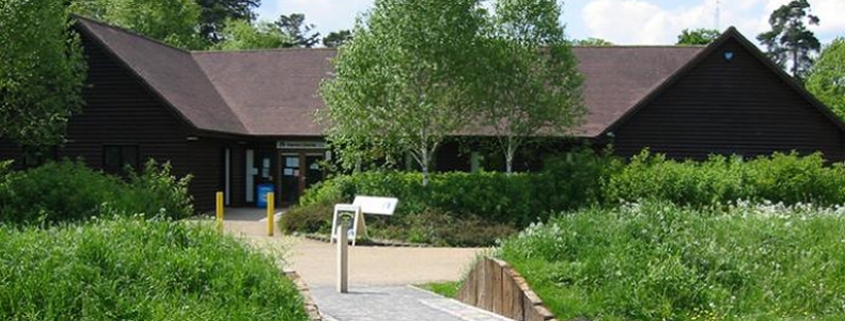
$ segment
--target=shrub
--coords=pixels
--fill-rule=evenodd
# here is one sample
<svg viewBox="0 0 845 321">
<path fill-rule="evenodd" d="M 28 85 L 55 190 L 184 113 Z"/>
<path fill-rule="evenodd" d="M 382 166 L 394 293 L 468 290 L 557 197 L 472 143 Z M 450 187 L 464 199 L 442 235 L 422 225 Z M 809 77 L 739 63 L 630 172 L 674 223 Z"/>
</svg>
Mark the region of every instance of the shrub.
<svg viewBox="0 0 845 321">
<path fill-rule="evenodd" d="M 523 227 L 530 223 L 547 219 L 549 213 L 589 205 L 600 201 L 601 186 L 613 170 L 622 163 L 617 159 L 596 154 L 589 150 L 579 151 L 548 160 L 546 170 L 537 174 L 519 173 L 510 175 L 498 172 L 465 173 L 461 172 L 436 173 L 431 175 L 429 186 L 422 186 L 422 176 L 418 173 L 390 172 L 366 172 L 335 177 L 309 189 L 300 201 L 303 206 L 336 200 L 351 201 L 355 195 L 391 196 L 400 199 L 396 215 L 401 216 L 435 211 L 446 212 L 458 217 L 465 214 L 478 215 L 483 221 Z"/>
<path fill-rule="evenodd" d="M 701 206 L 742 199 L 758 201 L 767 200 L 792 204 L 803 202 L 814 202 L 821 205 L 841 204 L 845 202 L 845 177 L 842 165 L 827 166 L 820 153 L 802 157 L 795 153 L 786 154 L 776 153 L 771 156 L 763 156 L 746 161 L 736 156 L 728 158 L 721 156 L 712 156 L 703 162 L 686 161 L 682 162 L 666 159 L 664 155 L 651 153 L 646 150 L 631 159 L 630 163 L 610 176 L 609 182 L 604 189 L 605 199 L 612 201 L 635 201 L 641 199 L 660 199 L 682 204 Z"/>
<path fill-rule="evenodd" d="M 140 174 L 133 171 L 129 171 L 129 187 L 128 200 L 119 206 L 130 213 L 146 213 L 151 214 L 164 212 L 169 218 L 185 218 L 194 215 L 192 199 L 188 191 L 188 186 L 192 176 L 190 175 L 177 179 L 171 172 L 171 166 L 168 162 L 160 165 L 153 160 L 149 160 Z"/>
<path fill-rule="evenodd" d="M 807 205 L 792 206 L 742 203 L 721 208 L 692 209 L 667 202 L 649 202 L 628 204 L 616 209 L 591 208 L 563 214 L 546 224 L 535 225 L 504 242 L 499 254 L 519 270 L 557 317 L 566 320 L 578 317 L 607 320 L 841 320 L 845 317 L 845 261 L 833 259 L 843 257 L 842 232 L 845 228 L 845 208 L 819 208 Z"/>
<path fill-rule="evenodd" d="M 107 204 L 112 208 L 127 214 L 145 213 L 151 216 L 162 215 L 173 218 L 183 218 L 193 214 L 192 202 L 187 190 L 188 177 L 180 179 L 173 178 L 168 163 L 161 166 L 152 161 L 148 162 L 142 174 L 130 173 L 128 183 L 117 178 L 89 168 L 80 162 L 63 161 L 48 164 L 34 169 L 10 173 L 0 184 L 0 222 L 23 223 L 51 223 L 84 220 L 98 215 L 103 205 Z"/>
<path fill-rule="evenodd" d="M 438 246 L 476 247 L 483 246 L 492 246 L 499 240 L 516 233 L 516 229 L 510 225 L 506 224 L 488 222 L 475 215 L 467 214 L 457 216 L 439 211 L 434 210 L 421 213 L 408 214 L 404 217 L 367 217 L 367 225 L 370 237 L 378 239 L 402 240 L 412 243 L 420 243 Z"/>
<path fill-rule="evenodd" d="M 125 193 L 125 186 L 117 179 L 92 170 L 80 163 L 66 162 L 50 163 L 34 169 L 12 173 L 7 176 L 6 181 L 0 189 L 0 221 L 21 223 L 54 222 L 86 219 L 98 214 L 101 205 L 105 202 L 119 200 Z"/>
<path fill-rule="evenodd" d="M 302 206 L 294 206 L 287 210 L 281 217 L 279 223 L 279 230 L 286 234 L 290 234 L 294 232 L 311 233 L 320 233 L 329 234 L 331 227 L 331 221 L 335 203 L 342 203 L 338 201 L 321 201 L 323 202 Z"/>
<path fill-rule="evenodd" d="M 45 229 L 0 227 L 0 311 L 0 319 L 7 320 L 307 320 L 298 291 L 290 281 L 282 277 L 272 258 L 252 252 L 245 245 L 230 237 L 223 236 L 209 228 L 177 222 L 121 218 L 114 220 L 98 220 L 78 225 Z"/>
</svg>

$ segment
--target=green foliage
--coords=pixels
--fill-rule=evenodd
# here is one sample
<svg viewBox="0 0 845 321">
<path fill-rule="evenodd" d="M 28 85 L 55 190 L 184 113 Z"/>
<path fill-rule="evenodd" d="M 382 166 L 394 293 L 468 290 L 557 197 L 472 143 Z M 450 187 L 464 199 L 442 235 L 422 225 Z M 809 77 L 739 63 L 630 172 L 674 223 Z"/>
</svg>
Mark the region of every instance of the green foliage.
<svg viewBox="0 0 845 321">
<path fill-rule="evenodd" d="M 279 230 L 286 234 L 290 234 L 295 232 L 306 233 L 315 233 L 330 234 L 331 226 L 331 221 L 335 204 L 343 202 L 340 201 L 321 201 L 318 203 L 314 203 L 304 206 L 294 206 L 288 209 L 281 217 L 279 224 Z M 333 198 L 327 198 L 327 200 L 331 200 Z"/>
<path fill-rule="evenodd" d="M 343 175 L 324 181 L 308 190 L 300 201 L 300 205 L 307 205 L 340 201 L 349 202 L 356 195 L 394 196 L 399 199 L 396 216 L 419 214 L 434 210 L 449 213 L 457 217 L 465 215 L 477 215 L 487 222 L 508 224 L 512 226 L 523 227 L 533 222 L 546 220 L 548 213 L 589 205 L 600 201 L 602 184 L 613 171 L 621 166 L 621 160 L 600 155 L 586 149 L 547 160 L 545 171 L 533 174 L 521 173 L 508 175 L 500 172 L 486 172 L 474 173 L 454 172 L 433 174 L 429 187 L 422 186 L 420 173 L 387 172 L 366 172 L 350 175 Z"/>
<path fill-rule="evenodd" d="M 128 200 L 123 204 L 114 205 L 130 213 L 164 214 L 172 218 L 185 218 L 193 215 L 194 211 L 191 194 L 189 194 L 188 187 L 192 176 L 188 175 L 179 179 L 171 172 L 172 168 L 169 162 L 159 165 L 155 160 L 148 160 L 141 173 L 129 171 L 128 194 Z"/>
<path fill-rule="evenodd" d="M 315 27 L 313 24 L 305 24 L 305 15 L 300 13 L 296 13 L 288 15 L 281 15 L 275 23 L 275 25 L 281 33 L 291 40 L 286 44 L 286 47 L 293 47 L 310 48 L 319 43 L 319 33 L 310 34 Z"/>
<path fill-rule="evenodd" d="M 83 103 L 81 93 L 86 73 L 86 68 L 78 35 L 70 30 L 70 23 L 66 6 L 60 1 L 36 1 L 0 0 L 0 137 L 26 144 L 45 145 L 60 143 L 65 132 L 66 124 L 70 117 L 81 110 Z"/>
<path fill-rule="evenodd" d="M 348 42 L 353 38 L 352 34 L 350 30 L 340 30 L 335 32 L 331 32 L 323 39 L 323 43 L 325 47 L 332 48 L 337 48 L 343 45 Z"/>
<path fill-rule="evenodd" d="M 497 0 L 489 32 L 485 37 L 477 63 L 479 70 L 476 98 L 473 102 L 473 116 L 477 117 L 480 125 L 493 131 L 497 144 L 504 156 L 506 164 L 506 172 L 511 173 L 514 158 L 518 149 L 528 140 L 541 134 L 549 136 L 563 136 L 571 132 L 571 128 L 580 123 L 581 117 L 586 114 L 586 108 L 583 104 L 581 86 L 583 79 L 577 69 L 577 64 L 559 20 L 562 8 L 555 0 Z"/>
<path fill-rule="evenodd" d="M 475 247 L 495 245 L 497 241 L 513 234 L 517 231 L 511 224 L 492 222 L 476 215 L 470 214 L 455 215 L 435 209 L 403 216 L 387 217 L 367 217 L 367 224 L 370 237 L 376 239 L 401 240 L 413 243 L 420 243 L 438 246 Z"/>
<path fill-rule="evenodd" d="M 663 202 L 645 202 L 608 210 L 593 208 L 563 214 L 547 223 L 533 226 L 505 242 L 499 254 L 517 269 L 559 319 L 566 320 L 578 317 L 607 320 L 841 320 L 845 314 L 845 263 L 837 258 L 845 255 L 842 239 L 845 228 L 845 208 L 822 209 L 807 205 L 796 206 L 736 204 L 725 209 L 708 208 L 696 210 Z"/>
<path fill-rule="evenodd" d="M 244 20 L 228 20 L 220 33 L 223 40 L 211 48 L 218 50 L 239 50 L 279 48 L 284 47 L 292 41 L 273 24 L 266 22 L 260 22 L 254 25 L 248 21 Z"/>
<path fill-rule="evenodd" d="M 458 292 L 463 284 L 463 282 L 459 281 L 453 282 L 439 282 L 416 285 L 421 288 L 438 294 L 445 297 L 450 298 L 455 298 Z"/>
<path fill-rule="evenodd" d="M 195 0 L 74 0 L 71 7 L 74 12 L 100 20 L 110 24 L 125 28 L 137 33 L 169 44 L 179 48 L 196 50 L 208 48 L 209 44 L 198 32 L 200 21 L 201 9 Z"/>
<path fill-rule="evenodd" d="M 327 137 L 339 151 L 343 164 L 350 168 L 369 160 L 359 158 L 369 153 L 360 153 L 363 149 L 387 150 L 411 154 L 423 170 L 423 181 L 427 184 L 428 172 L 435 150 L 445 137 L 460 130 L 466 124 L 464 111 L 472 99 L 466 93 L 468 70 L 478 57 L 476 50 L 484 18 L 476 0 L 379 0 L 365 18 L 356 25 L 353 39 L 340 49 L 333 61 L 335 77 L 324 81 L 319 89 L 327 107 L 319 112 L 320 118 L 326 126 Z"/>
<path fill-rule="evenodd" d="M 199 31 L 201 36 L 208 42 L 212 44 L 217 44 L 222 40 L 221 33 L 230 20 L 243 20 L 249 22 L 253 21 L 256 16 L 252 10 L 260 6 L 260 0 L 195 0 L 200 8 L 200 20 Z"/>
<path fill-rule="evenodd" d="M 788 66 L 794 79 L 803 82 L 813 63 L 813 53 L 817 53 L 820 49 L 820 43 L 812 31 L 808 30 L 805 24 L 819 25 L 819 17 L 808 13 L 810 6 L 808 0 L 793 0 L 781 6 L 772 13 L 769 20 L 772 30 L 758 35 L 757 39 L 767 47 L 767 54 L 773 61 L 784 69 Z"/>
<path fill-rule="evenodd" d="M 576 40 L 573 43 L 574 46 L 590 46 L 595 47 L 611 46 L 615 45 L 611 42 L 604 39 L 598 38 L 589 37 L 584 39 Z"/>
<path fill-rule="evenodd" d="M 29 228 L 17 229 L 0 226 L 0 299 L 0 320 L 37 320 L 308 320 L 299 292 L 291 282 L 282 277 L 272 257 L 257 254 L 235 239 L 221 235 L 210 228 L 178 222 L 129 219 L 116 219 L 48 229 Z"/>
<path fill-rule="evenodd" d="M 688 29 L 684 29 L 678 37 L 677 45 L 708 45 L 714 41 L 719 38 L 720 34 L 719 30 L 713 29 L 700 28 L 692 30 Z"/>
<path fill-rule="evenodd" d="M 148 163 L 143 174 L 131 174 L 129 184 L 116 178 L 90 169 L 83 164 L 65 161 L 56 163 L 49 163 L 43 166 L 25 171 L 11 173 L 0 181 L 0 222 L 38 224 L 85 220 L 99 215 L 104 205 L 126 214 L 143 213 L 151 216 L 160 215 L 175 218 L 183 218 L 193 214 L 193 210 L 190 197 L 187 192 L 188 177 L 176 180 L 170 173 L 170 167 L 166 164 L 160 167 L 153 162 Z"/>
<path fill-rule="evenodd" d="M 789 204 L 812 202 L 821 205 L 845 204 L 845 168 L 840 164 L 833 166 L 825 166 L 825 162 L 820 153 L 802 157 L 795 153 L 787 154 L 776 153 L 769 157 L 761 157 L 745 161 L 737 157 L 713 156 L 703 162 L 667 160 L 663 155 L 650 153 L 646 150 L 631 159 L 630 163 L 617 173 L 613 174 L 604 189 L 604 198 L 609 201 L 635 201 L 641 199 L 655 199 L 668 200 L 678 204 L 705 205 L 740 200 L 783 202 Z"/>
<path fill-rule="evenodd" d="M 812 68 L 806 83 L 806 88 L 829 107 L 841 118 L 845 120 L 845 38 L 838 38 L 825 48 Z"/>
</svg>

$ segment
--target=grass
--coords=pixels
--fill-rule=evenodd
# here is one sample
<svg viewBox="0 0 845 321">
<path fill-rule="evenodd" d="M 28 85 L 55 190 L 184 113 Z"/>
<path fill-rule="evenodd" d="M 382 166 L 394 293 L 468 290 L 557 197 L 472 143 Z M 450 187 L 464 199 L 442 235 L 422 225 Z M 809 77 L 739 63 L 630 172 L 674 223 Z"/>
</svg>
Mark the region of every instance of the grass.
<svg viewBox="0 0 845 321">
<path fill-rule="evenodd" d="M 587 209 L 562 215 L 543 225 L 534 225 L 504 243 L 499 254 L 519 271 L 559 319 L 564 320 L 580 317 L 596 320 L 747 320 L 753 321 L 786 320 L 845 320 L 845 208 L 818 208 L 808 205 L 785 206 L 768 204 L 755 205 L 742 203 L 716 208 L 696 210 L 663 202 L 645 202 L 640 204 L 628 204 L 616 209 Z"/>
<path fill-rule="evenodd" d="M 448 282 L 436 282 L 417 285 L 416 286 L 423 289 L 433 292 L 448 298 L 455 298 L 457 295 L 457 293 L 463 284 L 463 281 L 452 281 Z"/>
<path fill-rule="evenodd" d="M 66 225 L 47 229 L 0 227 L 0 320 L 307 320 L 302 301 L 294 285 L 282 276 L 274 261 L 269 257 L 254 252 L 233 238 L 220 235 L 208 227 L 188 225 L 177 222 L 121 218 L 110 220 L 98 220 L 78 225 Z"/>
</svg>

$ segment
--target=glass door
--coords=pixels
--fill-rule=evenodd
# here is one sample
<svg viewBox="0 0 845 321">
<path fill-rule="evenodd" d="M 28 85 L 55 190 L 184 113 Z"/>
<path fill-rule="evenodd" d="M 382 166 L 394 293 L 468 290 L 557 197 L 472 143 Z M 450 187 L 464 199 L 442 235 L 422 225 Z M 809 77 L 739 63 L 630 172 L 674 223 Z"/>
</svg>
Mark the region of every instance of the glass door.
<svg viewBox="0 0 845 321">
<path fill-rule="evenodd" d="M 305 156 L 305 165 L 306 165 L 304 181 L 304 189 L 310 188 L 310 186 L 323 180 L 324 176 L 324 172 L 320 166 L 320 161 L 324 160 L 324 156 L 319 154 L 311 154 Z"/>
<path fill-rule="evenodd" d="M 292 154 L 282 154 L 280 158 L 282 162 L 281 165 L 281 182 L 280 201 L 290 204 L 295 204 L 298 200 L 300 193 L 300 179 L 301 175 L 300 168 L 300 155 L 291 153 Z"/>
</svg>

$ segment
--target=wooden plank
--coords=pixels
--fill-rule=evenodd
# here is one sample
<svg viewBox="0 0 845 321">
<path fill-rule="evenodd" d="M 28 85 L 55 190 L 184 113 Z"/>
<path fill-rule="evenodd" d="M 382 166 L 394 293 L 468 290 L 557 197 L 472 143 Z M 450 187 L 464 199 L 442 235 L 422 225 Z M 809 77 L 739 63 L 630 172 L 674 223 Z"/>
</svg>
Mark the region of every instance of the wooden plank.
<svg viewBox="0 0 845 321">
<path fill-rule="evenodd" d="M 476 264 L 475 268 L 471 270 L 466 279 L 460 293 L 459 292 L 458 300 L 467 304 L 474 306 L 476 306 L 478 298 L 478 276 L 477 278 L 478 270 L 478 265 Z"/>
<path fill-rule="evenodd" d="M 491 273 L 492 299 L 492 307 L 491 311 L 498 314 L 502 314 L 503 310 L 503 270 L 501 265 L 497 261 L 493 260 L 489 260 L 489 264 Z"/>
<path fill-rule="evenodd" d="M 518 287 L 517 289 L 514 283 L 513 278 L 509 272 L 509 268 L 504 266 L 502 276 L 502 310 L 501 315 L 505 316 L 512 319 L 516 319 L 514 316 L 514 295 L 519 293 Z"/>
<path fill-rule="evenodd" d="M 488 311 L 492 310 L 492 286 L 490 273 L 490 262 L 487 258 L 478 263 L 479 265 L 479 272 L 478 276 L 479 280 L 478 285 L 479 286 L 478 291 L 479 292 L 477 306 Z"/>
</svg>

